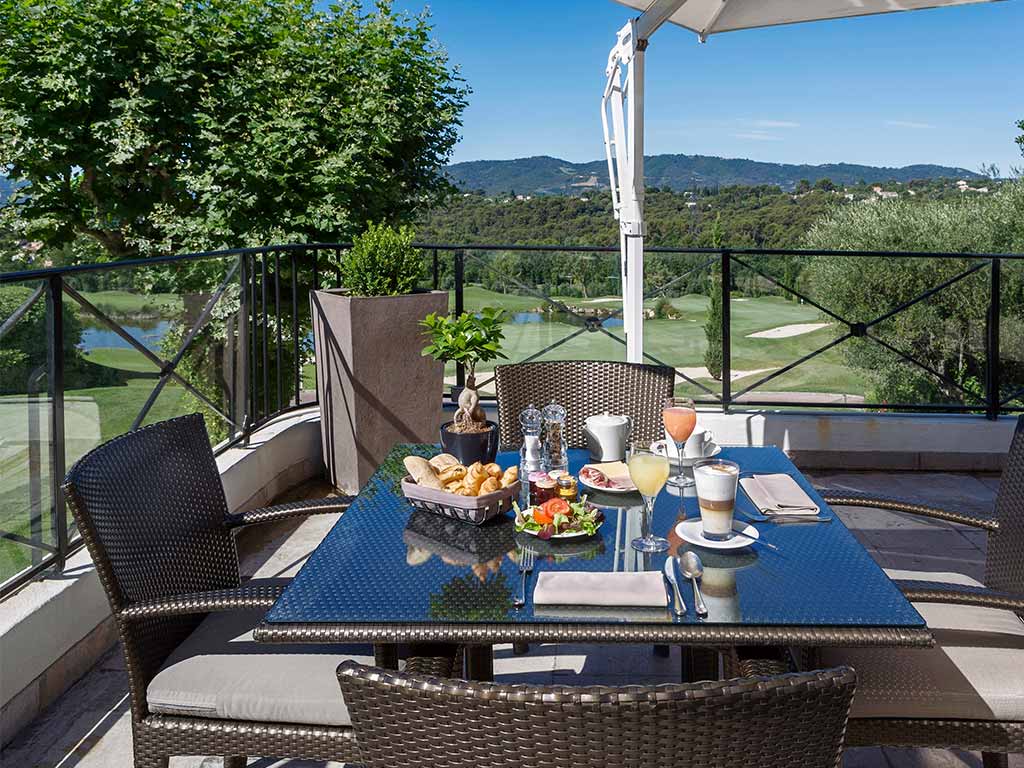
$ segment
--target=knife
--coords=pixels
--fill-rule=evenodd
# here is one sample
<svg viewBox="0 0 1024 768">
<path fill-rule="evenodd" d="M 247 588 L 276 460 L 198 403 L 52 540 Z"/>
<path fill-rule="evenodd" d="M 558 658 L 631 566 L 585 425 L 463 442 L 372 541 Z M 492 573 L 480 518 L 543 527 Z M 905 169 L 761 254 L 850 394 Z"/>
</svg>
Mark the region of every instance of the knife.
<svg viewBox="0 0 1024 768">
<path fill-rule="evenodd" d="M 678 616 L 686 616 L 687 610 L 679 586 L 677 568 L 675 558 L 670 555 L 666 557 L 663 570 L 666 580 L 671 584 L 674 597 L 674 603 L 673 612 Z"/>
</svg>

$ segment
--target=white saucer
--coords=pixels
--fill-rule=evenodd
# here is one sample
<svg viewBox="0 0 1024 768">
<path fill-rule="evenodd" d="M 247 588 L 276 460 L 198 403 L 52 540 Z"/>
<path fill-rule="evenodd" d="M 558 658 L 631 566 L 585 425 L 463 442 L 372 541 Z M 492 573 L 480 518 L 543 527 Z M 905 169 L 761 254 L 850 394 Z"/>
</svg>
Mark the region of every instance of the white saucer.
<svg viewBox="0 0 1024 768">
<path fill-rule="evenodd" d="M 680 460 L 670 452 L 668 440 L 661 440 L 652 444 L 652 448 L 658 453 L 662 455 L 666 455 L 669 459 L 671 466 L 676 467 L 691 467 L 698 461 L 716 456 L 721 453 L 722 447 L 712 440 L 705 444 L 704 455 L 699 457 L 684 457 L 680 464 Z"/>
<path fill-rule="evenodd" d="M 705 538 L 702 529 L 702 522 L 700 518 L 684 520 L 676 525 L 675 531 L 684 541 L 702 547 L 721 550 L 738 549 L 750 546 L 759 536 L 758 530 L 752 525 L 736 520 L 733 526 L 734 530 L 748 535 L 746 536 L 737 536 L 725 541 L 715 541 Z"/>
</svg>

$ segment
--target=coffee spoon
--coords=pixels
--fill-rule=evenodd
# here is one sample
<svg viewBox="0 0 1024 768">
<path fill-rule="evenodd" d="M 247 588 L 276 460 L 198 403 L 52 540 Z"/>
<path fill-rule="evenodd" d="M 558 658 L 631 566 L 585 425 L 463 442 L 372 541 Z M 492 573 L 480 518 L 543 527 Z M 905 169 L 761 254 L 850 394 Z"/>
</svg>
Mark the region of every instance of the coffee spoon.
<svg viewBox="0 0 1024 768">
<path fill-rule="evenodd" d="M 695 603 L 695 611 L 700 618 L 706 618 L 708 614 L 706 606 L 703 600 L 697 579 L 703 577 L 703 570 L 702 563 L 698 555 L 692 551 L 686 551 L 681 557 L 677 557 L 683 576 L 690 579 L 693 587 Z"/>
</svg>

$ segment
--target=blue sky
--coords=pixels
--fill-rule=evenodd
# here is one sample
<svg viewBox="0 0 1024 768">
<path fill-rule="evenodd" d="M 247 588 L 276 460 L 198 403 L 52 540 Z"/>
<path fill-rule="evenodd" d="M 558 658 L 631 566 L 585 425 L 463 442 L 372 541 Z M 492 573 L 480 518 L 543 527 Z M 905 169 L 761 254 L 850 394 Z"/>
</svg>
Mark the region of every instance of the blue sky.
<svg viewBox="0 0 1024 768">
<path fill-rule="evenodd" d="M 720 34 L 699 45 L 694 34 L 670 24 L 655 34 L 648 52 L 647 153 L 703 154 L 797 163 L 848 162 L 895 166 L 930 162 L 976 169 L 981 162 L 996 162 L 1005 173 L 1011 165 L 1024 165 L 1014 142 L 1014 121 L 1024 118 L 1024 0 L 1007 1 L 950 8 Z M 547 154 L 576 162 L 603 157 L 599 104 L 608 49 L 632 11 L 609 0 L 434 0 L 430 5 L 437 37 L 473 89 L 454 160 L 501 159 Z M 396 0 L 396 7 L 416 12 L 423 10 L 424 2 Z"/>
</svg>

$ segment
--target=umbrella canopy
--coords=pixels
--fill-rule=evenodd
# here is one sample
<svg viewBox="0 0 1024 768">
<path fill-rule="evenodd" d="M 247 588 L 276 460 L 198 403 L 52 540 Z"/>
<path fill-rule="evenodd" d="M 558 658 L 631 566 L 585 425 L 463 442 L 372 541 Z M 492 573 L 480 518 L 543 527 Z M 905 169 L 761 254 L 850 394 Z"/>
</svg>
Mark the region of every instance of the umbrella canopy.
<svg viewBox="0 0 1024 768">
<path fill-rule="evenodd" d="M 650 37 L 667 21 L 696 32 L 702 41 L 716 33 L 813 21 L 988 2 L 996 0 L 614 0 L 623 5 L 643 12 L 619 30 L 616 42 L 610 52 L 606 69 L 607 80 L 601 103 L 601 114 L 614 213 L 620 224 L 621 275 L 627 360 L 637 363 L 643 361 L 644 239 L 646 228 L 644 220 L 644 63 Z"/>
<path fill-rule="evenodd" d="M 713 34 L 723 32 L 813 21 L 951 6 L 990 1 L 986 0 L 689 0 L 669 16 L 668 21 L 695 32 L 703 39 Z M 643 11 L 653 4 L 649 0 L 614 0 L 620 4 Z"/>
</svg>

